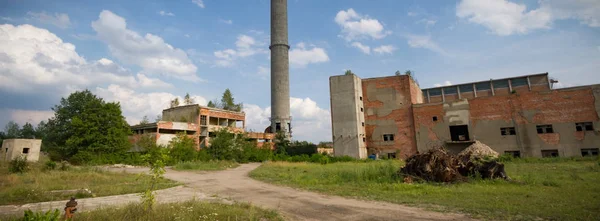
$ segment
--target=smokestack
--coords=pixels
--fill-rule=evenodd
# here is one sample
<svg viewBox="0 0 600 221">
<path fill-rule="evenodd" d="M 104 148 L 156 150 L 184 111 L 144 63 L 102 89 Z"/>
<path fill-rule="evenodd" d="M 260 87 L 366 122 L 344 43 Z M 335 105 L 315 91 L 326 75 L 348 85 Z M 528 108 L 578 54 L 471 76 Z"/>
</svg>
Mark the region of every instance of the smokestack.
<svg viewBox="0 0 600 221">
<path fill-rule="evenodd" d="M 288 140 L 291 138 L 291 125 L 290 106 L 289 83 L 289 51 L 290 47 L 288 43 L 287 4 L 287 0 L 271 0 L 271 44 L 269 48 L 271 52 L 271 124 L 272 132 L 283 132 Z"/>
</svg>

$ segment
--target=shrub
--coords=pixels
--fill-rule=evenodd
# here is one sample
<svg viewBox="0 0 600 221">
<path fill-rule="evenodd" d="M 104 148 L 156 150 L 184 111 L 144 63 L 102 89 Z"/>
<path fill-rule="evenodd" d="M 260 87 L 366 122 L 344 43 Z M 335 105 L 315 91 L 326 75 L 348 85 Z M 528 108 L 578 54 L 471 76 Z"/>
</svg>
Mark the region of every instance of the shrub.
<svg viewBox="0 0 600 221">
<path fill-rule="evenodd" d="M 180 133 L 169 143 L 170 149 L 169 154 L 171 158 L 169 162 L 170 166 L 179 162 L 191 161 L 195 159 L 197 152 L 194 146 L 195 146 L 194 140 L 186 135 L 185 133 Z"/>
<path fill-rule="evenodd" d="M 57 167 L 57 163 L 53 161 L 49 160 L 51 161 L 46 161 L 46 163 L 44 165 L 44 169 L 47 170 L 55 170 Z"/>
<path fill-rule="evenodd" d="M 67 161 L 61 161 L 60 165 L 59 166 L 59 170 L 63 171 L 67 171 L 68 170 L 72 167 L 71 166 Z"/>
<path fill-rule="evenodd" d="M 47 212 L 34 212 L 28 209 L 24 212 L 24 216 L 23 221 L 59 221 L 60 217 L 60 212 L 58 209 L 46 211 Z"/>
<path fill-rule="evenodd" d="M 29 164 L 26 158 L 27 157 L 21 156 L 18 157 L 10 161 L 9 166 L 9 172 L 14 173 L 23 173 L 27 172 L 30 168 L 29 169 Z"/>
<path fill-rule="evenodd" d="M 89 164 L 93 161 L 98 161 L 96 156 L 92 153 L 87 151 L 79 151 L 79 152 L 72 156 L 69 160 L 72 164 L 78 165 Z"/>
</svg>

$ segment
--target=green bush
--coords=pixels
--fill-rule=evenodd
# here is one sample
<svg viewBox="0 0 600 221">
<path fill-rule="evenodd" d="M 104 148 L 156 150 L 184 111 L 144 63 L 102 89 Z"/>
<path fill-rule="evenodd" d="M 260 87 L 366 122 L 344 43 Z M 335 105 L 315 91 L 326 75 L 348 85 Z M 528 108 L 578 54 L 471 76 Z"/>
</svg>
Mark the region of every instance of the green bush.
<svg viewBox="0 0 600 221">
<path fill-rule="evenodd" d="M 49 160 L 51 161 L 46 161 L 46 163 L 44 165 L 44 169 L 47 170 L 55 170 L 57 167 L 57 163 L 53 161 Z"/>
<path fill-rule="evenodd" d="M 28 209 L 24 212 L 24 216 L 23 221 L 59 221 L 60 219 L 60 212 L 58 209 L 46 211 L 47 212 L 34 212 Z"/>
<path fill-rule="evenodd" d="M 9 172 L 14 173 L 24 173 L 30 170 L 29 169 L 29 164 L 26 158 L 27 157 L 21 156 L 18 157 L 10 161 L 9 166 Z"/>
<path fill-rule="evenodd" d="M 87 151 L 79 151 L 79 152 L 72 156 L 69 160 L 70 163 L 77 165 L 90 164 L 93 162 L 97 162 L 98 160 L 98 156 L 94 156 L 96 155 L 92 153 Z"/>
<path fill-rule="evenodd" d="M 195 148 L 195 144 L 193 139 L 189 137 L 184 133 L 179 133 L 169 144 L 170 148 L 169 152 L 170 158 L 169 165 L 173 165 L 180 162 L 184 162 L 191 161 L 196 159 L 197 152 Z"/>
</svg>

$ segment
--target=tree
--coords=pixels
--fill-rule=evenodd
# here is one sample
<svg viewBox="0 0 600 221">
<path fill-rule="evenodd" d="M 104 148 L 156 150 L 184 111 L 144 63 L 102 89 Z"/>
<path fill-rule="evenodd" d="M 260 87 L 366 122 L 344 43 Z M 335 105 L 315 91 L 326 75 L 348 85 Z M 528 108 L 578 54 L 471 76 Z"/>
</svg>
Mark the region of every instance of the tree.
<svg viewBox="0 0 600 221">
<path fill-rule="evenodd" d="M 402 74 L 398 69 L 395 73 L 396 77 L 397 76 L 403 75 Z"/>
<path fill-rule="evenodd" d="M 28 122 L 24 124 L 20 132 L 20 138 L 35 139 L 36 137 L 36 133 L 32 125 Z"/>
<path fill-rule="evenodd" d="M 412 76 L 413 75 L 413 71 L 409 70 L 406 70 L 405 73 L 405 75 Z"/>
<path fill-rule="evenodd" d="M 144 116 L 142 120 L 141 120 L 139 124 L 146 124 L 150 123 L 149 120 L 148 116 Z"/>
<path fill-rule="evenodd" d="M 234 102 L 234 100 L 233 95 L 229 89 L 226 89 L 222 96 L 221 100 L 221 104 L 223 105 L 222 109 L 228 110 L 232 110 L 234 109 L 236 105 Z"/>
<path fill-rule="evenodd" d="M 47 131 L 47 126 L 46 122 L 42 120 L 42 121 L 39 122 L 35 130 L 36 138 L 39 139 L 45 139 Z"/>
<path fill-rule="evenodd" d="M 289 149 L 291 143 L 287 138 L 284 132 L 280 131 L 275 135 L 275 153 L 277 154 L 281 154 L 286 155 L 287 153 L 287 149 Z"/>
<path fill-rule="evenodd" d="M 350 70 L 346 70 L 345 73 L 345 75 L 350 75 L 355 74 Z"/>
<path fill-rule="evenodd" d="M 216 108 L 216 104 L 212 101 L 209 101 L 207 105 L 207 107 Z"/>
<path fill-rule="evenodd" d="M 190 97 L 189 93 L 186 93 L 186 94 L 184 98 L 184 102 L 186 105 L 190 105 L 194 103 L 195 102 L 193 98 Z"/>
<path fill-rule="evenodd" d="M 9 121 L 5 127 L 5 139 L 21 138 L 21 131 L 19 125 L 13 121 Z"/>
<path fill-rule="evenodd" d="M 96 154 L 107 154 L 120 153 L 124 152 L 130 148 L 127 136 L 131 133 L 129 126 L 122 115 L 121 108 L 119 103 L 107 102 L 93 94 L 89 90 L 73 92 L 66 98 L 61 98 L 60 104 L 52 108 L 55 116 L 48 120 L 47 129 L 46 142 L 49 150 L 56 153 L 63 159 L 68 159 L 77 154 L 82 152 L 82 156 L 93 156 Z"/>
<path fill-rule="evenodd" d="M 175 98 L 175 99 L 171 101 L 170 107 L 172 108 L 177 107 L 180 105 L 179 99 L 177 98 Z"/>
<path fill-rule="evenodd" d="M 156 116 L 155 121 L 156 122 L 158 122 L 162 120 L 162 115 L 160 114 Z"/>
</svg>

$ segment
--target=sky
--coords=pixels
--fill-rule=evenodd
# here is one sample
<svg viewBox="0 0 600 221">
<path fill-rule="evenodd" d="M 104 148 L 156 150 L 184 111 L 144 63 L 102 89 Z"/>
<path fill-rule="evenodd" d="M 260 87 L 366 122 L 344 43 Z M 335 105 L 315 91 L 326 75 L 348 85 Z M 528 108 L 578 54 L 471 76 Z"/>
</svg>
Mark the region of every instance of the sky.
<svg viewBox="0 0 600 221">
<path fill-rule="evenodd" d="M 218 99 L 227 87 L 231 90 L 237 102 L 244 102 L 248 130 L 261 131 L 269 125 L 270 107 L 270 55 L 268 47 L 270 39 L 270 0 L 237 0 L 119 1 L 115 0 L 91 1 L 0 0 L 0 126 L 12 120 L 22 125 L 26 122 L 34 124 L 53 116 L 51 108 L 74 91 L 88 89 L 107 101 L 120 102 L 125 117 L 130 124 L 137 124 L 145 115 L 154 120 L 173 98 L 190 93 L 198 104 L 205 105 L 209 100 Z M 329 77 L 342 74 L 349 69 L 361 78 L 388 76 L 398 71 L 411 70 L 422 88 L 547 72 L 558 81 L 557 88 L 600 83 L 600 0 L 373 0 L 288 0 L 288 18 L 290 50 L 290 89 L 293 139 L 317 142 L 331 140 Z"/>
</svg>

